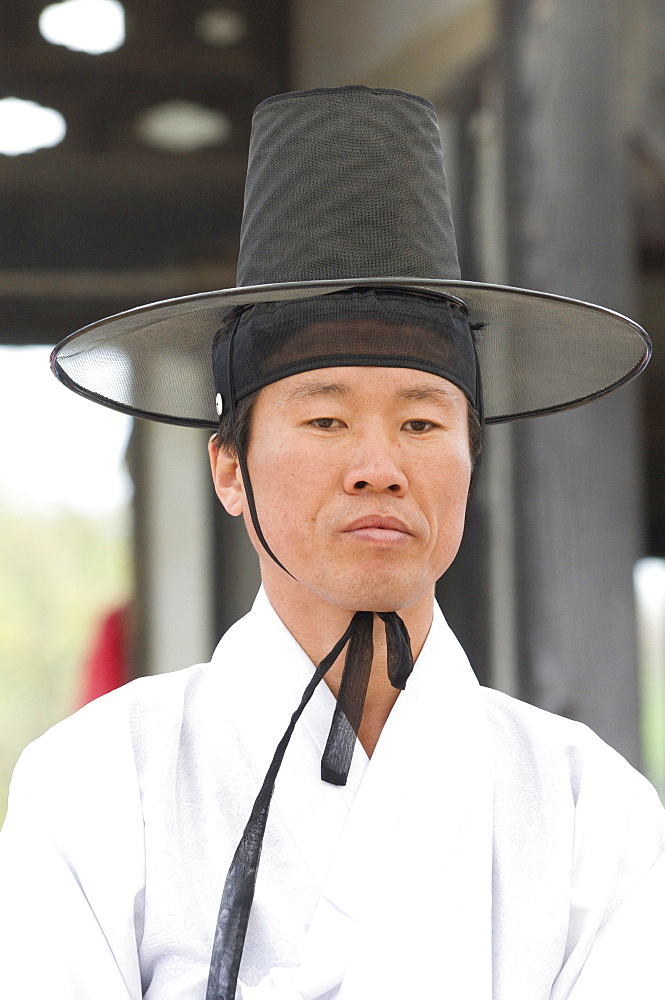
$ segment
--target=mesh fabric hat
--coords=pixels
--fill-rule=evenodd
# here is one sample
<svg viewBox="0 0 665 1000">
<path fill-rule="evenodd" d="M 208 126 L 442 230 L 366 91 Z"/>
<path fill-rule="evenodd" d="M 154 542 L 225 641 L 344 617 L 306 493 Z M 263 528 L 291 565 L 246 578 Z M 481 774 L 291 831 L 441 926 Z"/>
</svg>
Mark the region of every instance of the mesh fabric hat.
<svg viewBox="0 0 665 1000">
<path fill-rule="evenodd" d="M 461 281 L 435 111 L 428 101 L 402 92 L 349 87 L 279 95 L 262 103 L 254 113 L 236 287 L 154 303 L 100 321 L 66 338 L 52 353 L 52 370 L 67 386 L 95 400 L 128 413 L 181 424 L 214 427 L 231 389 L 237 401 L 251 385 L 264 384 L 297 370 L 340 364 L 404 364 L 441 374 L 462 385 L 473 406 L 480 410 L 478 385 L 469 385 L 468 366 L 475 368 L 473 338 L 460 332 L 461 322 L 480 327 L 476 347 L 483 390 L 484 419 L 489 422 L 562 409 L 601 395 L 638 375 L 649 359 L 648 335 L 633 321 L 601 307 L 543 293 Z M 343 290 L 360 300 L 362 288 L 398 293 L 403 300 L 384 294 L 361 300 L 355 337 L 340 338 L 340 310 L 350 309 L 334 301 Z M 306 327 L 309 335 L 290 346 L 291 366 L 270 355 L 274 339 Z M 415 297 L 426 295 L 438 308 L 438 318 L 427 308 L 429 336 L 415 349 L 414 328 L 422 329 L 422 310 Z M 229 355 L 225 333 L 243 370 L 227 372 Z M 376 333 L 376 322 L 394 331 L 390 345 Z M 214 386 L 211 344 L 218 331 Z"/>
</svg>

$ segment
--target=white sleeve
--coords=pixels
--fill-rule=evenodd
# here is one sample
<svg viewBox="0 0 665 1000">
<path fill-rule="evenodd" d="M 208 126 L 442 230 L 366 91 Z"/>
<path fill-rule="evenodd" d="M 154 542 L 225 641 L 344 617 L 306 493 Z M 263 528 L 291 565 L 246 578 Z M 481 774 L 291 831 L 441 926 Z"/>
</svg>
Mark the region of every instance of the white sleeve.
<svg viewBox="0 0 665 1000">
<path fill-rule="evenodd" d="M 616 1000 L 634 997 L 644 1000 L 665 1000 L 665 812 L 654 788 L 613 751 L 594 740 L 589 743 L 585 773 L 578 795 L 575 826 L 575 852 L 572 883 L 569 943 L 576 942 L 569 960 L 561 973 L 557 995 L 572 1000 Z"/>
<path fill-rule="evenodd" d="M 643 1000 L 663 1000 L 665 993 L 665 853 L 653 867 L 624 901 L 595 941 L 578 979 L 569 995 L 569 1000 L 624 1000 L 632 996 Z"/>
<path fill-rule="evenodd" d="M 142 857 L 137 858 L 134 816 L 127 816 L 127 825 L 117 813 L 123 804 L 98 761 L 81 759 L 85 754 L 62 753 L 60 742 L 44 738 L 25 750 L 12 778 L 8 814 L 0 836 L 0 996 L 13 1000 L 138 1000 L 142 995 L 137 949 L 136 917 L 141 905 L 140 881 Z M 102 811 L 104 801 L 111 809 Z"/>
</svg>

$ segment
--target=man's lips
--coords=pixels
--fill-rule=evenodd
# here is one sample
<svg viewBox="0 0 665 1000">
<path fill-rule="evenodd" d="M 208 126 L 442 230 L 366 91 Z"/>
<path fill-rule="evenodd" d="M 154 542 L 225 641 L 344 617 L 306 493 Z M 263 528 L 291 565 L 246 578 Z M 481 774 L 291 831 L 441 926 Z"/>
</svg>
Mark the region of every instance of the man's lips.
<svg viewBox="0 0 665 1000">
<path fill-rule="evenodd" d="M 353 521 L 344 528 L 343 533 L 351 534 L 357 538 L 364 538 L 369 540 L 386 542 L 402 540 L 412 533 L 404 522 L 395 517 L 383 515 L 367 515 Z"/>
</svg>

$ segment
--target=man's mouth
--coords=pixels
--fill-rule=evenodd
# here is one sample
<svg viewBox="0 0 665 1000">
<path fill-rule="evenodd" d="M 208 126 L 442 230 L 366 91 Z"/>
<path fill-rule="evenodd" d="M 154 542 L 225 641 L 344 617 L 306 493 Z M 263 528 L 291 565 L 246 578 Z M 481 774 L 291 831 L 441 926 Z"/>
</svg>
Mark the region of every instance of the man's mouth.
<svg viewBox="0 0 665 1000">
<path fill-rule="evenodd" d="M 383 515 L 367 515 L 352 522 L 344 528 L 344 533 L 350 534 L 357 538 L 387 543 L 388 542 L 402 541 L 412 533 L 404 522 L 395 517 Z"/>
</svg>

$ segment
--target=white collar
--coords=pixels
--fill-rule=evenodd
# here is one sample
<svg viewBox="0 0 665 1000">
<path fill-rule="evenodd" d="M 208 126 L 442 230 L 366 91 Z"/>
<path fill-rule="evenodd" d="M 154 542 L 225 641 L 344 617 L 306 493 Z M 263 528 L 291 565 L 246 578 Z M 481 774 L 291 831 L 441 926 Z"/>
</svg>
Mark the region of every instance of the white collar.
<svg viewBox="0 0 665 1000">
<path fill-rule="evenodd" d="M 411 677 L 393 708 L 370 761 L 358 745 L 346 791 L 316 780 L 335 701 L 325 683 L 320 684 L 295 733 L 279 775 L 272 809 L 278 809 L 323 890 L 307 935 L 300 968 L 294 972 L 293 987 L 304 1000 L 313 1000 L 343 976 L 339 1000 L 380 995 L 383 1000 L 434 993 L 491 997 L 491 897 L 493 762 L 483 698 L 465 654 L 435 604 L 432 625 Z M 230 630 L 212 659 L 237 672 L 236 683 L 243 690 L 253 751 L 265 770 L 315 667 L 276 614 L 262 588 L 249 615 Z M 433 965 L 418 962 L 418 954 L 441 953 L 440 982 L 421 979 Z M 255 724 L 257 684 L 271 713 Z M 322 828 L 322 816 L 331 819 L 330 829 Z"/>
</svg>

